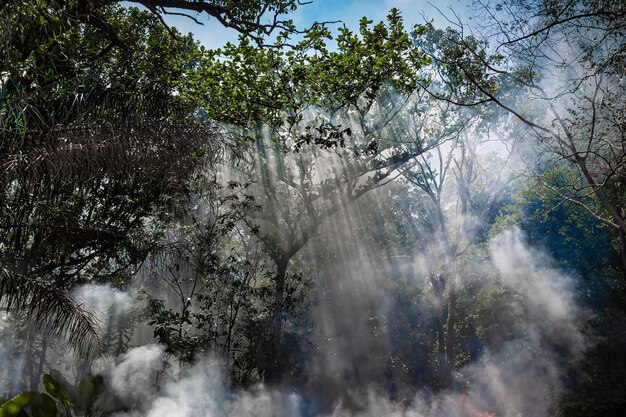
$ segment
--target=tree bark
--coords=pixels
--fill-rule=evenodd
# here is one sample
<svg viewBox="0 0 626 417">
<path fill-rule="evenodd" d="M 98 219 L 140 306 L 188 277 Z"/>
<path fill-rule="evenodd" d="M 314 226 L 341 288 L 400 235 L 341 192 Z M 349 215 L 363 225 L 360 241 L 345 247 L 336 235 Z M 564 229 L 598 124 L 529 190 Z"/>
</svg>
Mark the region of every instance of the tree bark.
<svg viewBox="0 0 626 417">
<path fill-rule="evenodd" d="M 42 339 L 42 345 L 41 350 L 39 356 L 39 361 L 37 370 L 36 374 L 37 384 L 42 376 L 45 364 L 45 361 L 47 354 L 48 345 L 50 337 L 50 329 L 48 328 L 45 333 Z"/>
<path fill-rule="evenodd" d="M 455 333 L 454 328 L 456 321 L 456 275 L 451 273 L 449 282 L 448 309 L 448 313 L 446 335 L 446 373 L 447 379 L 446 383 L 447 387 L 452 387 L 454 384 L 454 374 L 456 353 L 455 350 Z"/>
<path fill-rule="evenodd" d="M 626 232 L 621 228 L 617 230 L 619 242 L 619 246 L 618 251 L 619 249 L 622 271 L 622 275 L 625 285 L 626 283 Z"/>
<path fill-rule="evenodd" d="M 445 323 L 443 311 L 443 303 L 438 308 L 438 328 L 437 332 L 438 348 L 438 372 L 439 384 L 441 388 L 445 387 L 448 379 L 447 374 L 446 355 L 445 346 Z"/>
<path fill-rule="evenodd" d="M 287 268 L 289 263 L 290 257 L 284 256 L 276 263 L 275 288 L 272 322 L 272 334 L 271 336 L 269 366 L 264 377 L 267 382 L 276 382 L 280 379 L 282 370 L 281 355 L 280 356 L 282 341 L 282 327 L 284 304 L 284 296 Z"/>
<path fill-rule="evenodd" d="M 436 307 L 437 327 L 437 354 L 438 376 L 440 387 L 445 387 L 447 379 L 446 353 L 445 332 L 445 326 L 443 294 L 445 289 L 445 279 L 443 275 L 435 276 L 431 276 L 430 280 L 433 288 L 433 294 L 437 303 Z"/>
<path fill-rule="evenodd" d="M 39 385 L 39 378 L 37 362 L 38 356 L 36 350 L 36 341 L 37 335 L 32 326 L 27 326 L 28 330 L 28 334 L 26 342 L 26 363 L 25 372 L 28 377 L 28 389 L 31 391 L 38 391 Z"/>
</svg>

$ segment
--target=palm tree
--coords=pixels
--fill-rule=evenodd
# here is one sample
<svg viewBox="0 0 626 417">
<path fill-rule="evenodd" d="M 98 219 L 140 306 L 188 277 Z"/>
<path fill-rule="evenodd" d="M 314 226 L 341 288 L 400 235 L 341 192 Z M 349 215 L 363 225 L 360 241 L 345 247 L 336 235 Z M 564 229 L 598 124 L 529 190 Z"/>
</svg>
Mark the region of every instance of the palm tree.
<svg viewBox="0 0 626 417">
<path fill-rule="evenodd" d="M 56 34 L 55 26 L 62 17 L 49 9 L 34 10 L 34 17 L 13 14 L 17 7 L 0 10 L 0 27 L 11 27 L 0 40 L 7 71 L 0 74 L 0 306 L 16 312 L 24 311 L 37 323 L 51 329 L 58 336 L 65 336 L 77 351 L 97 351 L 103 346 L 98 327 L 92 315 L 69 295 L 75 287 L 87 282 L 126 283 L 152 249 L 161 224 L 167 221 L 188 196 L 193 175 L 218 155 L 223 136 L 219 128 L 196 118 L 194 103 L 175 94 L 175 85 L 180 85 L 197 47 L 190 37 L 172 36 L 157 18 L 148 13 L 111 6 L 101 10 L 126 45 L 111 47 L 98 29 L 90 26 L 68 28 Z M 22 39 L 30 39 L 36 48 L 22 48 Z M 8 36 L 16 30 L 28 33 L 28 37 Z M 37 7 L 35 3 L 18 3 L 21 8 Z M 17 18 L 22 25 L 12 25 Z M 42 26 L 39 17 L 48 21 Z"/>
</svg>

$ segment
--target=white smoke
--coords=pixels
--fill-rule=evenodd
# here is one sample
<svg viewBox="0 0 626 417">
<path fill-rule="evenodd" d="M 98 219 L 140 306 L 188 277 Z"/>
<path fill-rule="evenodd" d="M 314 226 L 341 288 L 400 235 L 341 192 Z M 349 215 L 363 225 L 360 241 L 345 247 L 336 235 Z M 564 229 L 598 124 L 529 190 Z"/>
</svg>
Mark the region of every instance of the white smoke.
<svg viewBox="0 0 626 417">
<path fill-rule="evenodd" d="M 11 320 L 10 314 L 5 311 L 0 314 L 0 398 L 7 396 L 7 394 L 14 393 L 19 386 L 25 363 L 24 355 L 17 352 L 13 345 L 15 338 L 15 334 L 14 327 Z"/>
<path fill-rule="evenodd" d="M 490 285 L 505 285 L 510 291 L 523 297 L 527 313 L 521 326 L 525 333 L 501 345 L 496 350 L 483 352 L 480 359 L 460 369 L 457 375 L 459 390 L 434 394 L 422 389 L 403 401 L 394 401 L 376 387 L 379 381 L 372 381 L 371 386 L 364 390 L 347 393 L 352 400 L 349 406 L 339 401 L 323 414 L 313 414 L 308 408 L 310 399 L 286 387 L 274 388 L 259 385 L 240 391 L 230 389 L 219 360 L 207 358 L 179 372 L 171 372 L 157 383 L 157 374 L 163 375 L 164 350 L 156 345 L 142 346 L 130 351 L 109 371 L 107 379 L 110 391 L 127 410 L 115 416 L 176 417 L 306 417 L 406 417 L 529 416 L 541 417 L 550 415 L 558 403 L 567 362 L 578 360 L 589 346 L 589 339 L 584 330 L 584 312 L 576 303 L 574 279 L 553 268 L 549 257 L 527 246 L 520 230 L 510 230 L 494 238 L 489 245 L 489 258 L 483 266 L 485 273 L 497 276 Z M 320 394 L 326 387 L 319 387 Z"/>
<path fill-rule="evenodd" d="M 101 285 L 89 284 L 78 287 L 74 293 L 74 296 L 77 302 L 83 305 L 83 307 L 94 314 L 100 325 L 105 325 L 110 318 L 126 313 L 132 306 L 132 295 L 122 290 L 117 290 L 107 285 Z"/>
<path fill-rule="evenodd" d="M 168 381 L 156 401 L 152 403 L 146 415 L 150 417 L 182 417 L 205 416 L 209 417 L 222 415 L 223 401 L 225 397 L 225 387 L 222 381 L 222 375 L 219 364 L 214 360 L 207 359 L 196 364 L 189 369 L 184 371 L 180 379 Z"/>
<path fill-rule="evenodd" d="M 240 393 L 227 403 L 225 409 L 225 415 L 229 417 L 296 417 L 301 416 L 301 400 L 300 396 L 294 393 L 286 393 L 275 390 L 268 390 L 264 386 L 260 385 L 248 391 Z"/>
<path fill-rule="evenodd" d="M 281 391 L 267 389 L 261 384 L 246 391 L 236 392 L 228 390 L 221 364 L 217 358 L 205 358 L 184 370 L 165 372 L 164 362 L 166 357 L 163 347 L 154 344 L 134 348 L 120 358 L 117 364 L 105 373 L 107 388 L 106 396 L 114 399 L 114 407 L 120 410 L 114 416 L 119 417 L 141 416 L 150 417 L 217 417 L 221 416 L 244 417 L 295 417 L 299 416 L 300 398 L 295 394 L 285 394 Z"/>
<path fill-rule="evenodd" d="M 132 409 L 139 407 L 140 410 L 149 404 L 156 400 L 156 391 L 158 387 L 158 382 L 156 378 L 157 372 L 162 371 L 163 366 L 164 354 L 163 348 L 158 345 L 146 345 L 131 350 L 122 356 L 117 365 L 110 370 L 106 375 L 109 386 L 113 393 L 122 403 L 125 406 Z"/>
<path fill-rule="evenodd" d="M 585 312 L 577 305 L 575 294 L 575 279 L 552 267 L 550 258 L 539 251 L 528 247 L 519 229 L 513 229 L 502 233 L 490 242 L 490 251 L 492 263 L 502 278 L 502 283 L 511 289 L 523 295 L 528 309 L 532 314 L 527 324 L 532 336 L 537 343 L 549 342 L 554 345 L 567 350 L 571 356 L 576 358 L 589 347 L 589 341 L 583 330 L 583 320 Z"/>
</svg>

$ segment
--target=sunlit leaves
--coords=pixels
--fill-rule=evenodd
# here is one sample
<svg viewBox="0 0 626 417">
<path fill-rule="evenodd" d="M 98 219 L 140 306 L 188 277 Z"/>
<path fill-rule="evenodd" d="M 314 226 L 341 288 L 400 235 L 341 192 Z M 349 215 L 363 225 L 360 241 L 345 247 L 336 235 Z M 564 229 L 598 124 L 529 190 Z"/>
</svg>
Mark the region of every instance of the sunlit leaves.
<svg viewBox="0 0 626 417">
<path fill-rule="evenodd" d="M 52 376 L 48 374 L 43 374 L 43 381 L 44 387 L 48 393 L 55 399 L 67 406 L 71 408 L 75 408 L 76 404 L 71 400 L 70 395 L 67 390 L 62 384 L 55 380 Z"/>
<path fill-rule="evenodd" d="M 36 392 L 29 391 L 20 394 L 14 397 L 0 406 L 0 417 L 22 417 L 25 413 L 25 408 L 29 406 L 33 417 L 57 417 L 57 408 L 55 402 L 50 396 Z"/>
<path fill-rule="evenodd" d="M 339 28 L 335 40 L 325 24 L 315 24 L 301 40 L 289 48 L 257 48 L 244 38 L 237 45 L 229 44 L 217 51 L 205 51 L 197 61 L 197 69 L 186 82 L 195 87 L 186 90 L 185 94 L 202 104 L 210 118 L 235 124 L 245 124 L 262 120 L 273 126 L 279 126 L 285 123 L 289 126 L 298 123 L 301 112 L 312 106 L 321 107 L 332 111 L 375 99 L 381 90 L 392 88 L 401 93 L 407 93 L 415 89 L 420 76 L 419 70 L 430 61 L 424 53 L 412 47 L 412 40 L 404 28 L 402 18 L 395 8 L 389 15 L 386 23 L 382 22 L 375 25 L 366 19 L 361 20 L 358 33 L 354 33 L 345 27 Z"/>
</svg>

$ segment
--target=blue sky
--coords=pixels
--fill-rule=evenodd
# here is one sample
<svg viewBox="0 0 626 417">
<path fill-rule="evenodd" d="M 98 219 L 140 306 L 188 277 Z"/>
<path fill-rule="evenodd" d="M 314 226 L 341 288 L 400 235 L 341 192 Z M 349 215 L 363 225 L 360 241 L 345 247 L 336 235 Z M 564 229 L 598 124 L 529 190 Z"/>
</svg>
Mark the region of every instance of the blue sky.
<svg viewBox="0 0 626 417">
<path fill-rule="evenodd" d="M 437 10 L 425 0 L 314 0 L 311 4 L 303 5 L 294 13 L 290 16 L 298 27 L 307 27 L 317 21 L 333 21 L 338 20 L 344 23 L 351 29 L 357 29 L 360 18 L 364 16 L 377 22 L 384 19 L 391 8 L 398 8 L 404 17 L 407 27 L 424 22 L 424 16 L 429 19 L 433 19 L 436 26 L 446 27 L 447 23 Z M 234 43 L 237 39 L 237 32 L 224 28 L 214 19 L 208 21 L 204 18 L 200 19 L 206 23 L 202 26 L 185 17 L 168 16 L 166 20 L 169 24 L 176 27 L 183 33 L 192 32 L 195 38 L 208 48 L 217 48 L 229 41 Z M 468 13 L 468 0 L 447 0 L 434 2 L 440 10 L 452 17 L 452 10 L 465 20 Z"/>
</svg>

